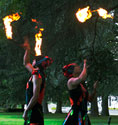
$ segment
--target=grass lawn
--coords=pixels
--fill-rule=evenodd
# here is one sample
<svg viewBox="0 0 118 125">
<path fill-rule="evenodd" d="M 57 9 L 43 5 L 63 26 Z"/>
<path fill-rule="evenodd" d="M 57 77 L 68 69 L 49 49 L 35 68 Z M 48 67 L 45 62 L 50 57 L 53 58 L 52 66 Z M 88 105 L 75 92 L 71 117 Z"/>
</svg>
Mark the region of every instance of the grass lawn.
<svg viewBox="0 0 118 125">
<path fill-rule="evenodd" d="M 23 125 L 24 122 L 22 118 L 22 113 L 0 113 L 0 125 Z M 62 125 L 62 123 L 66 115 L 67 114 L 49 114 L 44 116 L 45 118 L 45 125 Z M 109 125 L 107 124 L 108 118 L 109 117 L 103 117 L 99 116 L 101 117 L 90 117 L 90 118 L 92 125 Z M 118 116 L 112 116 L 111 123 L 110 125 L 118 125 Z"/>
</svg>

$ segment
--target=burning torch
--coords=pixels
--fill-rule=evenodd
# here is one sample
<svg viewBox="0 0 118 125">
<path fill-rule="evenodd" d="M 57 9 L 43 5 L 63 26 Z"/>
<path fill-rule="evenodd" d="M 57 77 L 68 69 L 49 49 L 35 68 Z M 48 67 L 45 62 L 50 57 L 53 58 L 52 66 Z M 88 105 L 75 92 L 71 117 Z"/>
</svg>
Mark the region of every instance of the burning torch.
<svg viewBox="0 0 118 125">
<path fill-rule="evenodd" d="M 14 21 L 16 21 L 20 19 L 20 15 L 17 13 L 15 14 L 9 15 L 3 18 L 5 29 L 7 39 L 12 39 L 12 35 L 13 35 L 11 23 Z"/>
<path fill-rule="evenodd" d="M 35 40 L 36 42 L 35 47 L 35 51 L 36 55 L 35 53 L 36 56 L 42 55 L 41 50 L 42 40 L 41 36 L 42 38 L 42 31 L 44 31 L 43 27 L 42 29 L 41 27 L 39 30 L 39 33 L 35 34 Z"/>
<path fill-rule="evenodd" d="M 92 13 L 90 9 L 89 8 L 91 7 L 87 6 L 86 8 L 80 9 L 80 7 L 76 13 L 76 16 L 79 22 L 85 23 L 84 22 L 92 17 Z"/>
<path fill-rule="evenodd" d="M 113 20 L 113 16 L 110 14 L 108 14 L 107 10 L 103 9 L 104 8 L 100 8 L 96 10 L 98 12 L 99 16 L 103 18 L 103 19 L 112 18 Z"/>
<path fill-rule="evenodd" d="M 35 34 L 35 50 L 34 48 L 35 52 L 35 56 L 39 56 L 43 54 L 41 52 L 42 38 L 42 31 L 44 31 L 44 29 L 42 28 L 40 28 L 39 27 L 39 23 L 42 24 L 35 19 L 32 19 L 32 23 L 33 22 L 37 24 L 35 27 L 35 29 L 38 29 L 39 28 L 39 29 L 38 33 Z"/>
<path fill-rule="evenodd" d="M 92 13 L 97 11 L 98 15 L 104 19 L 111 18 L 113 19 L 113 16 L 110 14 L 108 14 L 108 11 L 102 8 L 96 9 L 98 10 L 93 10 L 91 11 L 89 6 L 86 7 L 81 9 L 79 8 L 77 12 L 76 11 L 76 16 L 79 22 L 83 23 L 87 21 L 86 20 L 90 19 L 92 17 Z"/>
</svg>

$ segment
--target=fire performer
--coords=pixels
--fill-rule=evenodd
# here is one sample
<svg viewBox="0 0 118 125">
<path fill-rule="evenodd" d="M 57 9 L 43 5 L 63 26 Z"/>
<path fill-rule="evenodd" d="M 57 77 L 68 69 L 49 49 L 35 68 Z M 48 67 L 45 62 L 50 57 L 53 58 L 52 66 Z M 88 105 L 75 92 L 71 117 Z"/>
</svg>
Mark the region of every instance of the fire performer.
<svg viewBox="0 0 118 125">
<path fill-rule="evenodd" d="M 25 41 L 24 46 L 25 50 L 24 59 L 24 64 L 25 66 L 32 75 L 27 83 L 26 88 L 26 102 L 27 106 L 24 112 L 23 117 L 25 121 L 25 124 L 32 125 L 44 125 L 44 121 L 42 107 L 42 101 L 44 97 L 45 85 L 45 75 L 44 71 L 51 63 L 52 65 L 53 60 L 47 56 L 41 56 L 43 55 L 37 56 L 36 56 L 31 65 L 30 61 L 30 47 L 28 37 L 25 37 L 24 40 Z"/>
<path fill-rule="evenodd" d="M 69 92 L 70 97 L 71 109 L 67 115 L 67 116 L 64 121 L 63 124 L 64 125 L 89 125 L 91 124 L 89 118 L 87 114 L 87 101 L 92 101 L 96 93 L 97 81 L 95 82 L 93 87 L 94 89 L 92 94 L 90 95 L 87 90 L 84 84 L 85 81 L 87 76 L 87 69 L 86 60 L 84 60 L 84 64 L 83 69 L 81 72 L 80 66 L 75 63 L 74 63 L 67 65 L 66 64 L 63 68 L 64 77 L 65 76 L 69 79 L 67 83 L 67 85 Z"/>
</svg>

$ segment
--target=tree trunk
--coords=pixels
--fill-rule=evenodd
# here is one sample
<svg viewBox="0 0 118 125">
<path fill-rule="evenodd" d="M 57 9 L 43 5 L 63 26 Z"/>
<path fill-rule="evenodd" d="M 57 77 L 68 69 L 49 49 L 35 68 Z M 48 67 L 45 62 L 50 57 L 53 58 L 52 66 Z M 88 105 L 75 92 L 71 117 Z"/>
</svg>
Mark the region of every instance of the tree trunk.
<svg viewBox="0 0 118 125">
<path fill-rule="evenodd" d="M 24 104 L 22 104 L 22 109 L 20 110 L 24 111 Z"/>
<path fill-rule="evenodd" d="M 97 96 L 95 96 L 95 97 L 91 104 L 91 115 L 94 116 L 98 116 L 99 115 L 98 110 L 97 100 Z"/>
<path fill-rule="evenodd" d="M 49 113 L 48 109 L 48 105 L 46 100 L 44 98 L 43 103 L 43 110 L 44 114 L 45 114 Z"/>
<path fill-rule="evenodd" d="M 108 96 L 102 96 L 102 115 L 105 116 L 109 116 L 108 103 Z"/>
<path fill-rule="evenodd" d="M 62 113 L 62 108 L 61 110 L 62 106 L 62 100 L 60 99 L 58 99 L 57 104 L 56 113 Z"/>
</svg>

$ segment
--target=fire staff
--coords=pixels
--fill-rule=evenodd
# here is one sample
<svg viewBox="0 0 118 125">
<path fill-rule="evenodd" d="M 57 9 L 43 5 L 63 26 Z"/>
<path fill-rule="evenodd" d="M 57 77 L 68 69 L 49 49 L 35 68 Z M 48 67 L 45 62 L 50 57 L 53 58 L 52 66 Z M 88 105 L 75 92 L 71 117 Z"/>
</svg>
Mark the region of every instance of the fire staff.
<svg viewBox="0 0 118 125">
<path fill-rule="evenodd" d="M 32 65 L 30 62 L 30 47 L 28 41 L 29 41 L 27 36 L 23 39 L 25 40 L 24 47 L 26 51 L 25 50 L 24 59 L 24 64 L 25 66 L 32 75 L 27 83 L 26 88 L 26 102 L 27 106 L 25 110 L 24 109 L 23 117 L 25 121 L 25 124 L 32 125 L 44 125 L 44 121 L 42 107 L 42 101 L 44 97 L 45 85 L 45 75 L 44 71 L 51 63 L 52 65 L 53 60 L 47 56 L 36 56 L 35 60 L 34 58 Z"/>
<path fill-rule="evenodd" d="M 84 64 L 83 69 L 81 72 L 80 66 L 75 63 L 74 63 L 67 65 L 66 64 L 63 68 L 64 77 L 65 76 L 69 79 L 67 83 L 67 85 L 69 92 L 70 97 L 71 109 L 67 115 L 67 116 L 64 121 L 63 124 L 64 125 L 89 125 L 91 124 L 89 118 L 87 114 L 87 101 L 92 101 L 94 96 L 95 96 L 96 92 L 97 83 L 98 83 L 97 81 L 95 82 L 93 87 L 94 87 L 93 93 L 90 95 L 87 90 L 84 84 L 85 81 L 87 76 L 87 69 L 86 60 L 84 60 Z"/>
</svg>

